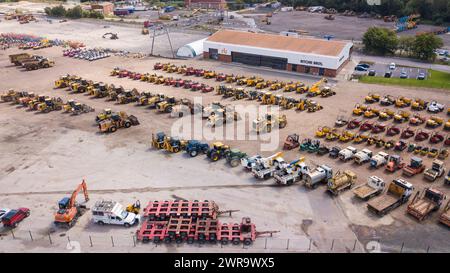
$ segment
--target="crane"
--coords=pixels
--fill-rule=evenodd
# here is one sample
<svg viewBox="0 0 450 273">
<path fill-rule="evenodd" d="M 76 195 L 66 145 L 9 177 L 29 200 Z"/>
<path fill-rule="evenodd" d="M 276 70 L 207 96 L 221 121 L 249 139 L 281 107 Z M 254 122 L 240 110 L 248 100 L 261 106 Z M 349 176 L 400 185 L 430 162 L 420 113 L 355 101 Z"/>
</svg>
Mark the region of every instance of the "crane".
<svg viewBox="0 0 450 273">
<path fill-rule="evenodd" d="M 308 95 L 311 96 L 315 96 L 320 95 L 322 90 L 320 88 L 323 83 L 327 83 L 328 82 L 327 78 L 324 77 L 312 85 L 308 92 Z"/>
<path fill-rule="evenodd" d="M 55 213 L 55 217 L 54 221 L 55 225 L 69 228 L 73 226 L 76 222 L 79 216 L 81 216 L 84 212 L 87 206 L 78 204 L 76 201 L 77 196 L 80 191 L 83 191 L 85 202 L 89 201 L 89 197 L 85 180 L 83 179 L 82 181 L 74 191 L 70 197 L 65 197 L 61 199 L 58 203 L 59 210 Z"/>
</svg>

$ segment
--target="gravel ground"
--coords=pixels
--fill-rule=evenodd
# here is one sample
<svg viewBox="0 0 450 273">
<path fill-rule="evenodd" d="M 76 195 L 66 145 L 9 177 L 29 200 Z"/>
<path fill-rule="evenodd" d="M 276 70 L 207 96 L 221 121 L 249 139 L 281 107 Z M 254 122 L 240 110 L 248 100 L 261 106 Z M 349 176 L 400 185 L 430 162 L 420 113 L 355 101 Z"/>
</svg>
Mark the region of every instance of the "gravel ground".
<svg viewBox="0 0 450 273">
<path fill-rule="evenodd" d="M 448 230 L 437 223 L 437 213 L 421 224 L 406 215 L 404 206 L 381 218 L 369 214 L 364 203 L 354 200 L 350 191 L 335 198 L 330 197 L 323 187 L 310 191 L 299 185 L 283 188 L 273 186 L 273 181 L 257 182 L 248 174 L 239 168 L 231 169 L 223 162 L 212 163 L 200 157 L 191 159 L 181 154 L 170 155 L 150 149 L 151 132 L 168 131 L 175 120 L 163 114 L 129 105 L 116 105 L 101 99 L 91 99 L 84 95 L 74 95 L 62 90 L 53 90 L 53 81 L 60 75 L 71 73 L 94 80 L 122 85 L 126 88 L 136 88 L 140 91 L 162 92 L 179 97 L 193 98 L 199 94 L 181 89 L 110 77 L 109 72 L 114 66 L 150 73 L 154 62 L 166 60 L 156 58 L 134 59 L 113 56 L 93 63 L 62 57 L 61 48 L 50 48 L 35 52 L 55 59 L 57 65 L 50 69 L 25 72 L 10 65 L 7 56 L 19 50 L 15 49 L 0 52 L 0 80 L 3 90 L 10 88 L 75 99 L 93 106 L 98 111 L 107 107 L 133 114 L 139 118 L 142 125 L 107 135 L 99 134 L 93 122 L 94 113 L 73 117 L 57 112 L 38 114 L 6 104 L 0 104 L 0 155 L 0 182 L 2 189 L 0 196 L 1 207 L 31 207 L 32 216 L 23 222 L 15 232 L 18 239 L 12 240 L 12 234 L 6 233 L 0 251 L 72 251 L 67 241 L 78 241 L 84 251 L 144 251 L 177 252 L 242 251 L 237 249 L 215 246 L 196 247 L 184 246 L 133 246 L 131 236 L 134 229 L 126 230 L 119 227 L 98 227 L 91 224 L 89 215 L 83 216 L 78 224 L 69 231 L 58 230 L 51 235 L 55 243 L 50 245 L 47 237 L 58 200 L 69 194 L 82 178 L 86 178 L 91 195 L 90 206 L 97 199 L 113 199 L 127 204 L 138 198 L 145 204 L 148 200 L 178 198 L 215 200 L 222 209 L 240 209 L 231 220 L 223 216 L 222 221 L 240 221 L 241 216 L 250 216 L 259 230 L 280 230 L 267 243 L 262 237 L 247 251 L 254 252 L 316 251 L 321 252 L 333 251 L 340 252 L 361 251 L 371 239 L 381 239 L 382 249 L 393 251 L 404 241 L 410 251 L 423 251 L 423 246 L 415 244 L 417 235 L 427 234 L 426 242 L 435 251 L 449 251 Z M 319 125 L 332 125 L 337 115 L 350 114 L 352 107 L 370 92 L 386 93 L 439 101 L 448 105 L 450 101 L 446 91 L 358 84 L 354 82 L 338 81 L 333 87 L 337 94 L 331 98 L 316 98 L 325 109 L 315 113 L 297 113 L 291 109 L 282 112 L 287 115 L 288 126 L 280 132 L 280 146 L 288 134 L 296 132 L 303 138 L 312 136 Z M 303 80 L 310 85 L 313 79 L 276 72 L 222 64 L 210 61 L 189 60 L 173 62 L 213 69 L 227 73 L 256 74 L 266 79 Z M 387 174 L 380 170 L 369 170 L 367 166 L 356 166 L 327 158 L 306 154 L 307 163 L 328 164 L 335 169 L 352 169 L 358 174 L 358 183 L 364 183 L 368 175 L 378 175 L 388 181 L 398 176 Z M 261 147 L 257 141 L 234 140 L 225 142 L 252 154 L 258 153 Z M 418 190 L 430 185 L 419 176 L 408 179 Z M 285 160 L 293 160 L 302 155 L 293 150 L 284 154 Z M 206 103 L 221 99 L 212 93 L 201 95 Z M 439 180 L 433 185 L 450 195 L 449 189 Z M 251 105 L 251 101 L 235 101 L 228 99 L 223 103 Z M 88 233 L 94 237 L 95 247 L 89 247 Z M 115 236 L 116 246 L 111 248 L 109 236 Z M 30 241 L 29 230 L 34 234 L 36 241 Z M 213 80 L 199 80 L 214 86 Z M 423 161 L 429 166 L 432 160 L 426 157 Z M 409 238 L 400 231 L 408 229 Z M 403 154 L 404 160 L 409 160 L 409 155 Z M 274 152 L 264 152 L 268 156 Z M 313 241 L 310 249 L 309 240 Z"/>
</svg>

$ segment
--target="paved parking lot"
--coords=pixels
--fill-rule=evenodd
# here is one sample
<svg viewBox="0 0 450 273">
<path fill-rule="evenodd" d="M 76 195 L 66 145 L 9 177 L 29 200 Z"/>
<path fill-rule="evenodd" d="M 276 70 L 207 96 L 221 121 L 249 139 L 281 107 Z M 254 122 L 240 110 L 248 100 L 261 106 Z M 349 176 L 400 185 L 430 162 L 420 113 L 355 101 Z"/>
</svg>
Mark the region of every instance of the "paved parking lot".
<svg viewBox="0 0 450 273">
<path fill-rule="evenodd" d="M 373 63 L 375 64 L 371 64 L 367 71 L 354 71 L 354 74 L 359 75 L 366 75 L 371 70 L 375 70 L 375 76 L 379 76 L 383 77 L 387 71 L 392 71 L 392 73 L 391 77 L 394 77 L 399 78 L 402 72 L 406 72 L 407 73 L 407 77 L 410 78 L 416 79 L 417 77 L 420 73 L 424 73 L 425 75 L 425 80 L 428 76 L 428 72 L 427 69 L 414 67 L 397 66 L 394 70 L 389 70 L 389 65 L 385 64 Z"/>
</svg>

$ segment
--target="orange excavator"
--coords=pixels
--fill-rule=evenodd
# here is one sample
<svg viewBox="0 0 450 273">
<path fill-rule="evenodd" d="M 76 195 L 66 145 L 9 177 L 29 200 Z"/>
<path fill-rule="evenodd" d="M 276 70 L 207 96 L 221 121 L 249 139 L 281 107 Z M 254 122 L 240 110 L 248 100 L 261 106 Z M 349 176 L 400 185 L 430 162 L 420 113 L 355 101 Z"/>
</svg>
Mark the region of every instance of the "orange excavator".
<svg viewBox="0 0 450 273">
<path fill-rule="evenodd" d="M 76 222 L 79 217 L 84 213 L 86 209 L 86 205 L 79 204 L 76 200 L 77 196 L 80 191 L 83 191 L 86 203 L 89 200 L 86 183 L 84 179 L 78 186 L 71 196 L 62 198 L 58 203 L 59 208 L 55 215 L 54 222 L 56 226 L 60 226 L 68 228 L 72 227 Z"/>
</svg>

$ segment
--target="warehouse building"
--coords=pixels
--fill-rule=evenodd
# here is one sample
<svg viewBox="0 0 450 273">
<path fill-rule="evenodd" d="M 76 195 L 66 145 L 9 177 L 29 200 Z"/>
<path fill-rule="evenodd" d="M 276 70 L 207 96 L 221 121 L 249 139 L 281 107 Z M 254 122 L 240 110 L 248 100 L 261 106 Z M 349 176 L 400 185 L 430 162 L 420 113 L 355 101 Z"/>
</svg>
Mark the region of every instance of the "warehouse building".
<svg viewBox="0 0 450 273">
<path fill-rule="evenodd" d="M 207 38 L 203 44 L 203 54 L 204 58 L 214 59 L 225 62 L 236 62 L 251 65 L 269 67 L 276 69 L 292 71 L 330 77 L 335 77 L 345 64 L 350 60 L 353 44 L 350 42 L 309 38 L 301 38 L 270 34 L 255 33 L 231 30 L 220 30 Z"/>
</svg>

